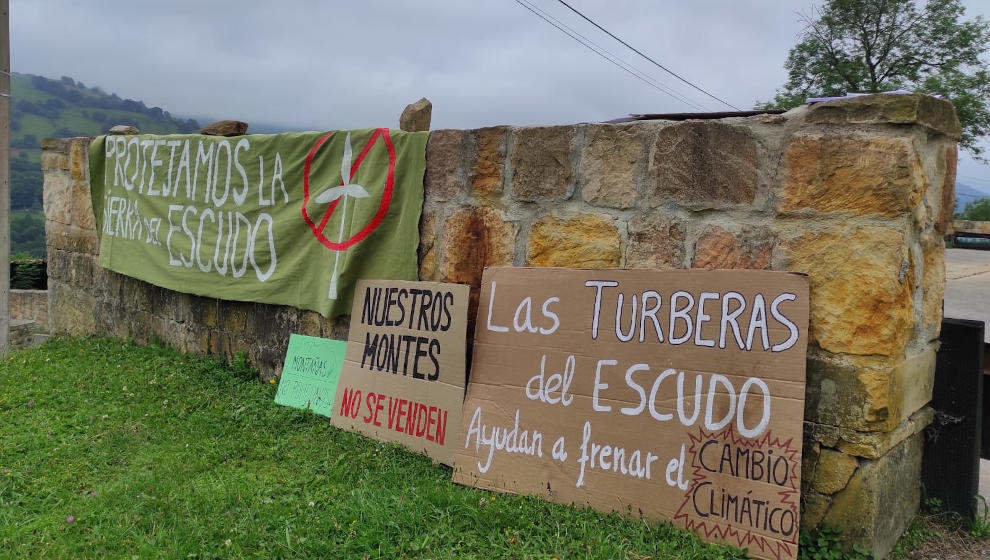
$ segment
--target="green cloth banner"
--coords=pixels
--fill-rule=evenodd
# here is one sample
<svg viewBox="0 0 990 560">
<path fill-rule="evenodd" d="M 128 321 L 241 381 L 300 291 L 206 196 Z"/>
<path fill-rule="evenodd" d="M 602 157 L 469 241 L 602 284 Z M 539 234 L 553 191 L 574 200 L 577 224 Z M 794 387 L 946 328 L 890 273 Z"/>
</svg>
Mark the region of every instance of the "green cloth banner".
<svg viewBox="0 0 990 560">
<path fill-rule="evenodd" d="M 92 199 L 100 238 L 100 264 L 105 268 L 175 291 L 225 299 L 289 305 L 333 316 L 350 312 L 354 282 L 361 278 L 417 280 L 418 227 L 422 206 L 427 132 L 410 133 L 380 129 L 361 130 L 219 137 L 196 135 L 164 135 L 98 136 L 90 149 Z"/>
</svg>

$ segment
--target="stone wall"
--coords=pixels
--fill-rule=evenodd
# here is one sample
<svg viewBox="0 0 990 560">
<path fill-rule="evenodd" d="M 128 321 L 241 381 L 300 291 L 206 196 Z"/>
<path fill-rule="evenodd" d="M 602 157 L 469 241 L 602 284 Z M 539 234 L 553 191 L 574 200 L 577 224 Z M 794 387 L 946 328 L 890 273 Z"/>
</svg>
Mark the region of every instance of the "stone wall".
<svg viewBox="0 0 990 560">
<path fill-rule="evenodd" d="M 990 234 L 990 222 L 985 221 L 955 220 L 951 222 L 950 232 L 962 232 L 977 233 Z"/>
<path fill-rule="evenodd" d="M 951 220 L 958 122 L 949 103 L 924 96 L 870 96 L 799 108 L 782 115 L 704 120 L 433 131 L 427 149 L 426 200 L 421 225 L 420 278 L 478 285 L 485 265 L 586 267 L 745 268 L 800 271 L 810 275 L 811 301 L 803 487 L 803 526 L 842 525 L 848 538 L 885 555 L 917 509 L 920 494 L 921 432 L 931 421 L 930 400 L 945 278 L 943 236 Z M 155 336 L 182 349 L 230 357 L 243 350 L 266 378 L 277 375 L 289 332 L 344 338 L 348 323 L 291 308 L 202 298 L 165 290 L 103 270 L 96 263 L 97 243 L 89 201 L 85 155 L 88 139 L 45 140 L 43 157 L 53 329 L 64 334 L 103 333 L 145 341 Z"/>
<path fill-rule="evenodd" d="M 48 292 L 44 290 L 11 289 L 9 296 L 9 314 L 11 320 L 26 320 L 33 321 L 47 330 L 49 318 L 48 307 Z"/>
</svg>

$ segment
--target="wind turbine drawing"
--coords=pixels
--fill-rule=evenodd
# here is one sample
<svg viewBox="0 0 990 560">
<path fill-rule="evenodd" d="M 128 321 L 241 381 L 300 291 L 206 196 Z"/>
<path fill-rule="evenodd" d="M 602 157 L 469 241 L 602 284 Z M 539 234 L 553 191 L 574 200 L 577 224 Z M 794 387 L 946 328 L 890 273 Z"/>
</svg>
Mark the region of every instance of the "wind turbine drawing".
<svg viewBox="0 0 990 560">
<path fill-rule="evenodd" d="M 315 198 L 315 202 L 322 204 L 328 204 L 341 198 L 340 221 L 340 226 L 338 238 L 338 243 L 343 242 L 346 219 L 347 201 L 349 197 L 358 198 L 366 198 L 370 196 L 364 187 L 356 183 L 351 183 L 351 170 L 353 155 L 349 131 L 346 136 L 340 172 L 341 178 L 341 184 L 327 189 L 322 192 Z M 336 250 L 334 264 L 329 288 L 328 299 L 337 299 L 337 285 L 339 258 L 342 250 Z"/>
</svg>

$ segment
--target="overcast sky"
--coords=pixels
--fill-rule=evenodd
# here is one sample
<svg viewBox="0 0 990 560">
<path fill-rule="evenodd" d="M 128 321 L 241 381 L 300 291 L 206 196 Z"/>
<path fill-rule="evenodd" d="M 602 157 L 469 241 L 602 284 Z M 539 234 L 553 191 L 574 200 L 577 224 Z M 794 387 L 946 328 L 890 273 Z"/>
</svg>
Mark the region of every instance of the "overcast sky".
<svg viewBox="0 0 990 560">
<path fill-rule="evenodd" d="M 311 0 L 155 0 L 80 1 L 46 0 L 11 0 L 12 70 L 52 77 L 68 76 L 182 116 L 227 118 L 306 129 L 333 129 L 396 125 L 403 106 L 425 95 L 433 102 L 433 128 L 599 121 L 642 112 L 676 112 L 697 110 L 645 84 L 604 60 L 512 0 L 365 0 L 350 2 Z M 569 0 L 570 4 L 667 67 L 732 104 L 745 109 L 770 97 L 786 78 L 782 63 L 802 28 L 797 12 L 809 9 L 811 1 L 731 0 Z M 643 61 L 553 0 L 526 0 L 706 110 L 726 110 L 724 106 Z M 990 192 L 990 167 L 962 158 L 959 180 Z M 965 0 L 969 17 L 990 13 L 990 0 Z"/>
</svg>

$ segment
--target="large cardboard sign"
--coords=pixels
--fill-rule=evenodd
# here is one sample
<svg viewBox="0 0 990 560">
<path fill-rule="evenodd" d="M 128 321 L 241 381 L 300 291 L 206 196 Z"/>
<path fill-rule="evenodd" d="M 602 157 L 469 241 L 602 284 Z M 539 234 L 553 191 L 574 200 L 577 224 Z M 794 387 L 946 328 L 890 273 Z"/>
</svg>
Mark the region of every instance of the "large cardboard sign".
<svg viewBox="0 0 990 560">
<path fill-rule="evenodd" d="M 399 443 L 415 451 L 423 453 L 441 463 L 450 464 L 453 451 L 459 440 L 465 377 L 466 325 L 469 287 L 457 284 L 381 280 L 371 281 L 361 280 L 356 285 L 346 356 L 338 386 L 332 423 L 338 427 L 359 432 L 379 440 Z"/>
<path fill-rule="evenodd" d="M 796 557 L 799 526 L 799 499 L 809 294 L 806 276 L 768 271 L 682 271 L 495 268 L 484 271 L 473 357 L 453 475 L 455 482 L 488 489 L 542 496 L 550 500 L 669 520 L 709 539 L 749 549 L 751 555 L 776 560 Z"/>
<path fill-rule="evenodd" d="M 314 413 L 329 417 L 332 415 L 333 405 L 338 381 L 345 354 L 346 342 L 337 340 L 291 334 L 274 403 L 304 409 L 311 409 Z"/>
</svg>

